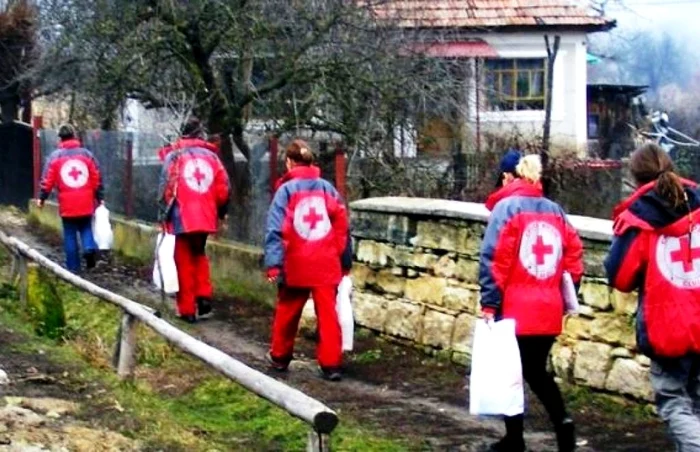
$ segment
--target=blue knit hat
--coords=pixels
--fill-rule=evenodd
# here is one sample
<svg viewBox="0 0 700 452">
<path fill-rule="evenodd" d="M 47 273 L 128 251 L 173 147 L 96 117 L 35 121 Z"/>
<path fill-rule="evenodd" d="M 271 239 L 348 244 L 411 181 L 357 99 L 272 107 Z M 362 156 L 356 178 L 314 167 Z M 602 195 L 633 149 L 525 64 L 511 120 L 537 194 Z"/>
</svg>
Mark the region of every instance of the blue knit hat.
<svg viewBox="0 0 700 452">
<path fill-rule="evenodd" d="M 522 155 L 518 150 L 510 148 L 501 160 L 499 168 L 502 173 L 514 173 Z"/>
</svg>

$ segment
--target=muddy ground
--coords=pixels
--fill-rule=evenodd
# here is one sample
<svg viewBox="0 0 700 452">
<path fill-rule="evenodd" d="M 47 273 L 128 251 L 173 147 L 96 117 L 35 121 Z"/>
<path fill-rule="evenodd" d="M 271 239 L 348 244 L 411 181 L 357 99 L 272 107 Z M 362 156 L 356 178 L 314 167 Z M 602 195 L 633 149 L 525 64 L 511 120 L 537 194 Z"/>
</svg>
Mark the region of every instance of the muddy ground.
<svg viewBox="0 0 700 452">
<path fill-rule="evenodd" d="M 465 368 L 430 357 L 415 349 L 390 342 L 367 331 L 358 331 L 355 351 L 348 356 L 345 379 L 340 383 L 329 383 L 318 378 L 313 358 L 315 342 L 309 337 L 301 336 L 298 341 L 297 359 L 288 374 L 271 373 L 266 367 L 264 360 L 272 312 L 270 307 L 224 296 L 215 299 L 215 317 L 195 325 L 195 334 L 202 340 L 217 347 L 249 365 L 267 373 L 317 398 L 338 411 L 341 417 L 352 417 L 367 427 L 373 427 L 393 436 L 408 438 L 421 450 L 471 451 L 499 438 L 502 433 L 501 423 L 491 419 L 477 419 L 468 415 L 466 408 L 467 385 Z M 578 398 L 573 416 L 578 426 L 580 451 L 657 451 L 674 450 L 666 438 L 663 425 L 653 417 L 638 416 L 634 404 L 619 405 L 596 398 L 582 401 Z M 160 297 L 150 286 L 150 269 L 114 261 L 111 265 L 104 262 L 84 276 L 97 284 L 145 304 L 162 308 Z M 54 234 L 36 227 L 29 228 L 15 215 L 3 214 L 0 218 L 0 226 L 56 261 L 61 262 L 60 239 Z M 536 399 L 529 394 L 526 425 L 528 446 L 534 451 L 556 450 L 545 412 Z M 171 300 L 164 309 L 173 309 Z"/>
</svg>

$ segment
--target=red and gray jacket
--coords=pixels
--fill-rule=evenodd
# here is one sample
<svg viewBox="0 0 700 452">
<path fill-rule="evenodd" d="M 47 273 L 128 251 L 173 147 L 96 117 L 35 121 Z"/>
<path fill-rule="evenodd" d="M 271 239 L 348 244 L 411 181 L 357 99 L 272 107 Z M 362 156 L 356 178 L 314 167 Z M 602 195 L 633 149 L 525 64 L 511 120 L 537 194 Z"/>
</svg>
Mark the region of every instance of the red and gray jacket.
<svg viewBox="0 0 700 452">
<path fill-rule="evenodd" d="M 637 345 L 642 352 L 651 357 L 671 358 L 700 353 L 700 224 L 700 194 L 692 181 L 683 181 L 689 204 L 676 209 L 669 205 L 654 189 L 655 182 L 645 185 L 614 210 L 614 238 L 605 266 L 611 286 L 623 292 L 638 290 L 638 304 L 636 316 Z"/>
<path fill-rule="evenodd" d="M 348 255 L 348 218 L 344 203 L 336 189 L 327 181 L 320 177 L 320 168 L 299 166 L 290 170 L 276 192 L 268 213 L 265 243 L 265 265 L 268 270 L 281 270 L 284 284 L 291 287 L 311 287 L 327 285 L 337 285 L 341 280 L 346 263 L 342 263 L 343 257 Z"/>
<path fill-rule="evenodd" d="M 67 140 L 59 143 L 59 148 L 50 155 L 46 162 L 40 184 L 40 199 L 45 201 L 55 188 L 58 193 L 59 213 L 62 218 L 72 218 L 92 216 L 97 205 L 103 198 L 103 189 L 98 162 L 90 151 L 82 147 L 78 140 Z"/>
<path fill-rule="evenodd" d="M 209 149 L 209 143 L 199 139 L 182 139 L 173 144 L 165 159 L 160 182 L 159 197 L 163 210 L 161 216 L 165 223 L 167 231 L 174 234 L 180 234 L 198 232 L 214 234 L 217 230 L 217 218 L 222 219 L 226 215 L 229 199 L 229 180 L 226 171 L 217 155 Z"/>
<path fill-rule="evenodd" d="M 497 318 L 513 318 L 516 322 L 516 335 L 557 335 L 561 333 L 564 304 L 561 292 L 561 281 L 564 270 L 569 272 L 575 283 L 579 284 L 583 274 L 583 247 L 576 231 L 568 222 L 566 215 L 559 205 L 543 197 L 542 187 L 518 179 L 501 189 L 491 197 L 493 208 L 482 244 L 479 272 L 482 310 L 496 313 Z"/>
</svg>

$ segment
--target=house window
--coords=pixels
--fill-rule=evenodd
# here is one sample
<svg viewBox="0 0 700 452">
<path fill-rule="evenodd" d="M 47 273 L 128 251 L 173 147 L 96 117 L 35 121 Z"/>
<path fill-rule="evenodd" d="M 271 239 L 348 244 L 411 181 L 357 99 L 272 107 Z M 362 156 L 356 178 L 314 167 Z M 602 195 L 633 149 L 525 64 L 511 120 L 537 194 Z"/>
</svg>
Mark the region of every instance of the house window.
<svg viewBox="0 0 700 452">
<path fill-rule="evenodd" d="M 493 111 L 545 110 L 545 77 L 546 59 L 536 59 L 486 59 L 484 66 L 484 84 L 486 92 L 487 108 Z"/>
</svg>

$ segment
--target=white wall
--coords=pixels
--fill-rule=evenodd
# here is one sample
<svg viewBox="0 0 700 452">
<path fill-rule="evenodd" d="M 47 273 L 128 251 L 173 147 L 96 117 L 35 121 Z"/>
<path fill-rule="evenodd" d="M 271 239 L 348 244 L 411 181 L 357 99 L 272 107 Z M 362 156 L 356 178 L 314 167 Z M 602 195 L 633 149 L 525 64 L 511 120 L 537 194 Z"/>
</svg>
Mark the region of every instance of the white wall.
<svg viewBox="0 0 700 452">
<path fill-rule="evenodd" d="M 586 48 L 586 34 L 582 32 L 559 33 L 561 40 L 559 51 L 555 62 L 552 98 L 552 140 L 565 145 L 575 145 L 584 153 L 587 141 L 587 97 L 586 93 L 587 77 Z M 490 33 L 473 35 L 489 43 L 502 58 L 547 58 L 547 52 L 543 32 L 523 32 L 521 33 Z M 505 132 L 504 128 L 516 129 L 524 134 L 541 134 L 545 115 L 545 111 L 528 111 L 496 112 L 480 111 L 480 120 L 483 130 L 497 130 Z M 473 125 L 476 121 L 475 91 L 469 94 L 470 108 L 468 119 Z M 553 45 L 553 33 L 550 37 L 550 44 Z M 477 88 L 472 85 L 472 91 Z"/>
</svg>

